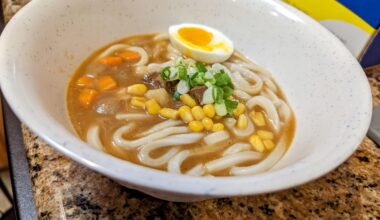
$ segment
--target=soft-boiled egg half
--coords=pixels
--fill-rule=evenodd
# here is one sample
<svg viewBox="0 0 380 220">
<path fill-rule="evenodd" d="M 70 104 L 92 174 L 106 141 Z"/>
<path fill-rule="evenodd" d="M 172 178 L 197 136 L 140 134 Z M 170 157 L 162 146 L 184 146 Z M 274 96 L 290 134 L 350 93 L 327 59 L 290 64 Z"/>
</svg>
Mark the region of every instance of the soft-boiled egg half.
<svg viewBox="0 0 380 220">
<path fill-rule="evenodd" d="M 228 59 L 232 54 L 234 49 L 232 41 L 219 31 L 207 26 L 196 24 L 180 24 L 178 25 L 174 25 L 169 27 L 169 34 L 171 43 L 181 52 L 187 56 L 192 58 L 198 61 L 206 63 L 213 63 L 222 62 Z"/>
</svg>

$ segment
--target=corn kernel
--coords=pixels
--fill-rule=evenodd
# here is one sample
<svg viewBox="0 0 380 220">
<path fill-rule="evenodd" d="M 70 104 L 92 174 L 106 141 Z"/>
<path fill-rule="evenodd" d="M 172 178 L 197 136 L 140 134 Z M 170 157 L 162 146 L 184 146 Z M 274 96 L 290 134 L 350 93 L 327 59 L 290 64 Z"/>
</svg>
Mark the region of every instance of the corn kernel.
<svg viewBox="0 0 380 220">
<path fill-rule="evenodd" d="M 146 99 L 142 97 L 132 97 L 131 101 L 131 105 L 135 107 L 139 107 L 143 108 L 145 107 L 145 103 Z"/>
<path fill-rule="evenodd" d="M 198 121 L 192 121 L 189 123 L 189 127 L 192 131 L 199 132 L 203 131 L 204 127 L 202 123 Z"/>
<path fill-rule="evenodd" d="M 258 135 L 255 134 L 250 137 L 249 141 L 254 150 L 258 152 L 263 152 L 265 149 L 264 145 L 261 139 Z"/>
<path fill-rule="evenodd" d="M 269 151 L 274 150 L 272 149 L 276 146 L 275 145 L 272 140 L 264 140 L 263 143 L 266 149 Z"/>
<path fill-rule="evenodd" d="M 265 140 L 270 139 L 268 140 L 273 140 L 274 138 L 274 134 L 272 132 L 263 130 L 258 130 L 257 133 L 258 137 L 259 135 L 261 139 Z"/>
<path fill-rule="evenodd" d="M 197 120 L 202 120 L 205 116 L 205 114 L 202 108 L 203 107 L 198 106 L 194 106 L 191 110 L 192 113 L 196 121 Z"/>
<path fill-rule="evenodd" d="M 178 111 L 170 108 L 163 108 L 159 111 L 159 115 L 163 117 L 168 119 L 172 119 L 174 120 L 178 119 Z"/>
<path fill-rule="evenodd" d="M 206 130 L 210 130 L 212 129 L 214 124 L 212 120 L 213 119 L 211 119 L 207 117 L 206 117 L 202 119 L 202 123 Z"/>
<path fill-rule="evenodd" d="M 179 99 L 187 105 L 191 107 L 193 107 L 197 105 L 196 101 L 189 95 L 187 94 L 183 94 L 179 97 L 181 98 Z"/>
<path fill-rule="evenodd" d="M 260 126 L 264 126 L 266 125 L 266 121 L 264 116 L 263 113 L 259 112 L 252 111 L 249 115 L 255 124 L 256 125 L 260 127 Z"/>
<path fill-rule="evenodd" d="M 194 121 L 194 119 L 190 111 L 183 111 L 179 113 L 179 114 L 181 118 L 185 123 L 190 123 L 188 122 Z"/>
<path fill-rule="evenodd" d="M 146 85 L 142 84 L 133 84 L 135 85 L 128 86 L 127 89 L 127 93 L 134 95 L 144 95 L 145 93 L 148 89 Z"/>
<path fill-rule="evenodd" d="M 215 115 L 215 109 L 213 104 L 207 104 L 203 106 L 203 110 L 206 116 L 210 118 L 213 118 Z"/>
<path fill-rule="evenodd" d="M 146 100 L 145 105 L 146 109 L 148 113 L 154 115 L 158 114 L 161 109 L 161 107 L 155 99 L 151 99 L 147 101 Z"/>
<path fill-rule="evenodd" d="M 236 128 L 242 129 L 246 129 L 248 125 L 248 121 L 247 117 L 243 114 L 241 114 L 238 119 L 237 122 L 236 126 L 238 127 Z"/>
<path fill-rule="evenodd" d="M 237 107 L 236 108 L 233 112 L 233 114 L 237 117 L 244 113 L 246 109 L 245 105 L 241 103 L 238 103 Z"/>
<path fill-rule="evenodd" d="M 187 111 L 191 112 L 191 108 L 189 106 L 185 105 L 182 106 L 178 109 L 179 113 L 186 111 Z"/>
<path fill-rule="evenodd" d="M 212 130 L 213 132 L 218 131 L 224 130 L 224 125 L 221 123 L 215 123 L 212 128 Z"/>
</svg>

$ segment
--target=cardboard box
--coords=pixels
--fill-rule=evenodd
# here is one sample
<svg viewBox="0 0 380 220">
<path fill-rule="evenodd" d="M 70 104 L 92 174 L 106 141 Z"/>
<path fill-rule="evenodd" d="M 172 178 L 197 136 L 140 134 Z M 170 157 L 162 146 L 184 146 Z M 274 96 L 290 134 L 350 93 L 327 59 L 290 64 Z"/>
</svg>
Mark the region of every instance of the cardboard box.
<svg viewBox="0 0 380 220">
<path fill-rule="evenodd" d="M 337 36 L 357 58 L 361 57 L 368 43 L 374 35 L 380 24 L 380 0 L 283 0 L 286 2 L 294 6 L 315 19 Z"/>
</svg>

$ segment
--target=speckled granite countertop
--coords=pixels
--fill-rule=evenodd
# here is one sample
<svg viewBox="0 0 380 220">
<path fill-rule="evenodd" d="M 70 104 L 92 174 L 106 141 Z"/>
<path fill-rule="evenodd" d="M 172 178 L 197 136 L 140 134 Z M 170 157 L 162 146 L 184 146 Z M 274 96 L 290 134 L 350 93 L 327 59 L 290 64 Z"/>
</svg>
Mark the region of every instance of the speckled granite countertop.
<svg viewBox="0 0 380 220">
<path fill-rule="evenodd" d="M 193 218 L 200 219 L 279 219 L 314 219 L 318 218 L 329 219 L 380 219 L 380 148 L 367 138 L 364 139 L 360 147 L 346 162 L 324 177 L 304 185 L 280 192 L 255 196 L 209 200 L 195 203 L 177 203 L 162 201 L 133 190 L 121 186 L 113 181 L 78 164 L 60 154 L 31 132 L 27 127 L 23 125 L 24 140 L 32 179 L 34 198 L 39 219 L 139 219 L 154 218 L 175 219 L 182 218 L 189 219 Z M 372 87 L 373 96 L 375 105 L 380 104 L 380 67 L 367 70 L 368 77 Z M 6 22 L 29 0 L 3 0 L 4 17 Z"/>
</svg>

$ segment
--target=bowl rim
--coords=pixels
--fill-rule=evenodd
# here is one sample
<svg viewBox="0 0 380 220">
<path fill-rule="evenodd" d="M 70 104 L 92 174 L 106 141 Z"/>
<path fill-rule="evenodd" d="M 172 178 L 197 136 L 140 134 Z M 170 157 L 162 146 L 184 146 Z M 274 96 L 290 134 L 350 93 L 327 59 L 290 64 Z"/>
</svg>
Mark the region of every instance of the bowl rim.
<svg viewBox="0 0 380 220">
<path fill-rule="evenodd" d="M 62 142 L 52 139 L 47 129 L 37 123 L 34 123 L 28 112 L 22 111 L 18 106 L 17 102 L 10 90 L 9 80 L 2 73 L 0 76 L 0 82 L 2 91 L 11 108 L 20 119 L 23 122 L 34 132 L 49 144 L 57 150 L 75 161 L 100 173 L 117 180 L 128 182 L 131 186 L 142 187 L 151 190 L 156 190 L 186 195 L 215 197 L 238 196 L 272 192 L 293 187 L 313 180 L 329 172 L 337 167 L 347 159 L 359 146 L 365 136 L 370 123 L 372 110 L 372 97 L 370 88 L 366 76 L 362 70 L 358 84 L 366 84 L 367 89 L 362 93 L 366 95 L 366 105 L 361 106 L 360 111 L 370 113 L 363 116 L 363 118 L 355 131 L 356 138 L 342 150 L 338 156 L 331 156 L 317 166 L 313 163 L 309 163 L 304 161 L 286 167 L 286 169 L 280 169 L 267 173 L 262 173 L 250 176 L 218 177 L 197 177 L 174 174 L 149 168 L 128 162 L 104 153 L 90 147 L 82 141 L 75 143 L 75 147 L 86 147 L 87 152 L 91 154 L 92 158 L 86 157 L 75 152 L 74 147 L 71 149 Z M 340 50 L 350 54 L 347 48 L 336 37 L 320 24 L 302 12 L 285 3 L 278 0 L 259 0 L 268 4 L 285 8 L 308 24 L 308 28 L 316 29 L 321 32 L 325 32 L 330 39 L 331 43 L 337 46 Z M 0 52 L 3 48 L 1 45 L 6 37 L 10 35 L 12 24 L 23 19 L 24 15 L 43 1 L 32 1 L 17 13 L 6 26 L 0 38 Z M 120 165 L 121 167 L 128 168 L 130 175 L 121 173 L 113 165 Z M 355 58 L 351 55 L 348 61 L 354 65 L 359 66 Z M 304 175 L 304 170 L 309 170 L 308 175 Z M 288 178 L 290 172 L 295 178 Z M 100 162 L 98 158 L 105 158 Z M 269 182 L 269 180 L 271 184 L 264 185 Z"/>
</svg>

